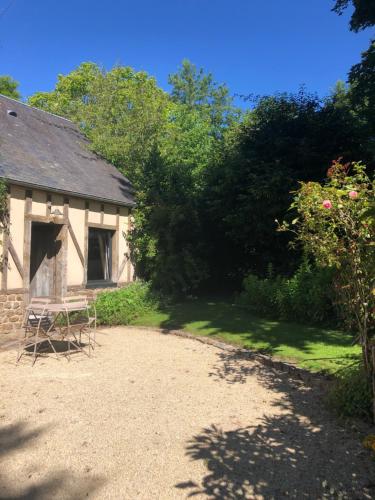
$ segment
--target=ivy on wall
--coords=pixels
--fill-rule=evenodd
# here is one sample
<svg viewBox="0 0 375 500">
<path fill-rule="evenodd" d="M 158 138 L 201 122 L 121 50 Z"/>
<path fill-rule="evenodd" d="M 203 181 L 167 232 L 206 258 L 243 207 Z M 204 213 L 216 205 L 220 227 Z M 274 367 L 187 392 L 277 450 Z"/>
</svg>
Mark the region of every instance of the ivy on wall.
<svg viewBox="0 0 375 500">
<path fill-rule="evenodd" d="M 9 190 L 8 185 L 6 181 L 0 178 L 0 234 L 5 234 L 3 235 L 9 234 L 9 229 L 10 221 L 9 217 L 8 194 Z M 2 255 L 0 258 L 0 270 L 2 270 L 4 263 Z"/>
</svg>

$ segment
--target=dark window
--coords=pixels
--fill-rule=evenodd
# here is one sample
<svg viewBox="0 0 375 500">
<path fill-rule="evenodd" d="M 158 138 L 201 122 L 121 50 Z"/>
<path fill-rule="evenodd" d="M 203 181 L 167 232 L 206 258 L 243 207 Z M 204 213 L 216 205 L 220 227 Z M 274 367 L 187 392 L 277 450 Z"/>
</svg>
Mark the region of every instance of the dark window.
<svg viewBox="0 0 375 500">
<path fill-rule="evenodd" d="M 112 279 L 112 240 L 113 232 L 111 231 L 93 228 L 89 228 L 88 251 L 88 260 L 87 281 L 105 281 L 110 282 Z"/>
</svg>

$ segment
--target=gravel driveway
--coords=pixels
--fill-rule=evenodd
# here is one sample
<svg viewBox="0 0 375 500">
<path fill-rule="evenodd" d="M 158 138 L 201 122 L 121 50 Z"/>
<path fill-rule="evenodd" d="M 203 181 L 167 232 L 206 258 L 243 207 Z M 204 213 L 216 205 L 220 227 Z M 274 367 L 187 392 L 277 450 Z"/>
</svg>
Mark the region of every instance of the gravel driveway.
<svg viewBox="0 0 375 500">
<path fill-rule="evenodd" d="M 40 357 L 33 369 L 27 357 L 16 367 L 14 350 L 0 351 L 0 499 L 132 499 L 162 500 L 186 498 L 234 499 L 327 498 L 371 498 L 375 492 L 375 465 L 360 443 L 358 434 L 341 429 L 322 407 L 320 387 L 313 389 L 239 356 L 192 340 L 152 331 L 130 328 L 113 328 L 97 333 L 101 345 L 90 360 L 80 353 L 73 355 L 71 360 Z"/>
</svg>

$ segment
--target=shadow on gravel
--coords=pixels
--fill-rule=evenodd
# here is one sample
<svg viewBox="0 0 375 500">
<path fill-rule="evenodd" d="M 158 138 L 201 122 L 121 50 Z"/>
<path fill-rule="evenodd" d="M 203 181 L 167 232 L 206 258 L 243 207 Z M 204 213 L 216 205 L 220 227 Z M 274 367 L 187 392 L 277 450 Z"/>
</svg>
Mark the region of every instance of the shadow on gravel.
<svg viewBox="0 0 375 500">
<path fill-rule="evenodd" d="M 309 385 L 290 378 L 290 376 L 256 364 L 232 353 L 218 353 L 218 361 L 211 374 L 222 383 L 243 383 L 247 377 L 256 375 L 258 382 L 268 390 L 279 394 L 280 398 L 274 403 L 275 411 L 265 415 L 253 425 L 227 430 L 212 424 L 203 429 L 187 443 L 186 454 L 193 460 L 202 460 L 208 470 L 199 484 L 191 480 L 175 485 L 178 489 L 186 491 L 188 497 L 203 495 L 215 500 L 264 498 L 269 499 L 291 498 L 298 499 L 369 499 L 375 497 L 375 468 L 368 452 L 361 446 L 361 438 L 371 430 L 365 425 L 355 433 L 341 427 L 325 408 L 322 399 L 324 395 L 324 380 L 313 382 Z M 249 399 L 253 398 L 250 390 L 244 385 L 244 390 L 249 390 Z"/>
<path fill-rule="evenodd" d="M 25 423 L 21 422 L 0 428 L 0 500 L 49 500 L 53 498 L 64 498 L 79 499 L 89 497 L 91 493 L 99 488 L 105 483 L 101 477 L 80 478 L 68 470 L 56 470 L 48 473 L 31 460 L 24 459 L 24 472 L 20 475 L 6 477 L 4 473 L 4 464 L 11 464 L 12 460 L 20 460 L 16 453 L 28 447 L 31 449 L 35 442 L 40 438 L 47 439 L 48 426 L 31 428 Z M 34 476 L 43 478 L 35 480 Z"/>
<path fill-rule="evenodd" d="M 214 366 L 212 371 L 208 374 L 217 381 L 222 380 L 229 384 L 244 383 L 246 382 L 248 377 L 259 372 L 259 366 L 251 360 L 252 356 L 251 352 L 246 354 L 239 352 L 222 351 L 222 352 L 217 353 L 218 361 Z"/>
</svg>

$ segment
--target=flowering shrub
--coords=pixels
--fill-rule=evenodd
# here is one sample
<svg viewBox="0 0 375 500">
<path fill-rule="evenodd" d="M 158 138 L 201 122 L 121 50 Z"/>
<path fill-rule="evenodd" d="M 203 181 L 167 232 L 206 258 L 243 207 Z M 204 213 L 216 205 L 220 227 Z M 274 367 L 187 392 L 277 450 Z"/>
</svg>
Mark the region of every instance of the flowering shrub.
<svg viewBox="0 0 375 500">
<path fill-rule="evenodd" d="M 324 208 L 330 209 L 332 208 L 332 204 L 330 200 L 324 200 L 322 204 Z"/>
<path fill-rule="evenodd" d="M 356 332 L 358 340 L 362 347 L 363 363 L 366 375 L 370 378 L 374 370 L 375 351 L 371 356 L 372 338 L 374 334 L 375 308 L 374 294 L 375 262 L 375 223 L 374 184 L 367 175 L 365 168 L 361 163 L 345 164 L 335 161 L 327 172 L 328 178 L 324 184 L 313 182 L 301 183 L 291 206 L 297 213 L 297 217 L 290 223 L 284 223 L 279 230 L 294 231 L 296 236 L 295 243 L 300 243 L 308 254 L 312 255 L 318 265 L 336 269 L 335 292 L 340 311 L 348 326 Z"/>
</svg>

